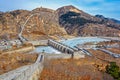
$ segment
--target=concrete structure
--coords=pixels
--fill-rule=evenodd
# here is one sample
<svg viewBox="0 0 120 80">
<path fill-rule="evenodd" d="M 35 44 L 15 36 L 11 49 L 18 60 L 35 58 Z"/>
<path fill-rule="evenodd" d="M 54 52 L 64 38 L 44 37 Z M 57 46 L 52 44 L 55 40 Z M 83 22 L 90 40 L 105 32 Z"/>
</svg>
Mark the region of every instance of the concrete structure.
<svg viewBox="0 0 120 80">
<path fill-rule="evenodd" d="M 56 49 L 64 53 L 73 54 L 76 50 L 68 46 L 54 40 L 50 40 L 52 39 L 48 40 L 48 45 L 51 46 Z"/>
<path fill-rule="evenodd" d="M 115 41 L 120 41 L 120 37 L 99 37 L 101 38 L 110 40 Z"/>
<path fill-rule="evenodd" d="M 77 44 L 79 45 L 73 47 L 78 48 L 83 49 L 81 48 L 87 49 L 96 48 L 98 46 L 94 44 L 93 45 L 89 45 L 79 44 L 81 45 Z"/>
<path fill-rule="evenodd" d="M 31 65 L 24 66 L 16 69 L 17 70 L 13 70 L 7 73 L 5 73 L 1 75 L 0 76 L 0 80 L 39 80 L 40 74 L 42 71 L 44 66 L 43 65 L 44 60 L 44 56 L 48 59 L 70 59 L 72 55 L 73 54 L 48 54 L 43 53 L 39 54 L 39 55 L 35 63 Z M 74 59 L 78 59 L 86 57 L 85 56 L 82 52 L 78 51 L 80 52 L 75 53 Z"/>
<path fill-rule="evenodd" d="M 100 50 L 116 58 L 120 58 L 120 54 L 114 53 L 108 50 L 102 48 L 98 48 L 98 50 Z"/>
<path fill-rule="evenodd" d="M 75 52 L 73 57 L 72 58 L 72 54 L 45 54 L 45 58 L 48 59 L 72 59 L 70 58 L 76 59 L 85 58 L 85 56 L 83 52 L 82 51 L 78 51 L 76 52 Z"/>
<path fill-rule="evenodd" d="M 68 59 L 72 58 L 72 56 L 72 54 L 50 54 L 40 53 L 35 63 L 31 65 L 24 66 L 16 69 L 17 70 L 13 70 L 7 73 L 5 73 L 1 75 L 0 76 L 0 80 L 39 80 L 40 74 L 42 72 L 44 65 L 43 64 L 44 60 L 44 56 L 48 59 Z M 74 53 L 74 57 L 73 58 L 76 59 L 84 58 L 86 56 L 80 51 Z"/>
<path fill-rule="evenodd" d="M 43 69 L 43 61 L 44 59 L 43 54 L 40 54 L 37 59 L 35 63 L 34 64 L 25 66 L 18 68 L 17 69 L 4 74 L 0 75 L 0 80 L 38 80 L 40 76 L 39 75 Z"/>
<path fill-rule="evenodd" d="M 33 44 L 33 46 L 47 46 L 48 44 L 47 45 L 48 41 L 49 40 L 41 40 L 37 41 L 29 41 L 27 42 Z"/>
<path fill-rule="evenodd" d="M 81 49 L 81 51 L 85 54 L 89 56 L 92 56 L 92 54 L 88 51 L 85 49 Z"/>
<path fill-rule="evenodd" d="M 78 49 L 78 51 L 80 51 L 84 54 L 89 55 L 87 56 L 92 56 L 92 54 L 84 48 L 77 46 L 74 47 Z"/>
</svg>

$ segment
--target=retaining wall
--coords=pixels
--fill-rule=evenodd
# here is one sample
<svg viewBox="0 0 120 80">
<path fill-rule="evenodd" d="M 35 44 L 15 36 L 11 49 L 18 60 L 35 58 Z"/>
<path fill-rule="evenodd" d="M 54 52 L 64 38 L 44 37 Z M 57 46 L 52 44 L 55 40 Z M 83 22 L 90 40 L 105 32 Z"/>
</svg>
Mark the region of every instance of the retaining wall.
<svg viewBox="0 0 120 80">
<path fill-rule="evenodd" d="M 45 57 L 48 59 L 70 59 L 71 58 L 76 59 L 85 58 L 85 55 L 80 51 L 76 52 L 74 52 L 74 55 L 70 54 L 64 54 L 66 53 L 58 54 L 49 54 L 47 55 L 46 53 Z"/>
<path fill-rule="evenodd" d="M 38 41 L 28 41 L 28 43 L 30 43 L 34 45 L 35 46 L 47 46 L 48 44 L 48 40 L 40 40 Z"/>
<path fill-rule="evenodd" d="M 39 75 L 41 72 L 43 68 L 43 61 L 44 57 L 42 57 L 42 62 L 41 59 L 41 54 L 40 54 L 37 59 L 35 63 L 31 65 L 24 66 L 17 69 L 9 72 L 2 75 L 0 75 L 0 80 L 38 80 L 40 75 Z"/>
<path fill-rule="evenodd" d="M 17 69 L 4 74 L 0 75 L 0 80 L 38 80 L 40 76 L 41 71 L 42 73 L 43 67 L 44 56 L 48 59 L 68 59 L 72 58 L 72 55 L 73 54 L 39 54 L 39 55 L 35 63 L 31 65 L 24 66 Z M 83 53 L 79 52 L 75 52 L 74 55 L 73 59 L 74 58 L 75 59 L 84 58 L 85 57 Z"/>
</svg>

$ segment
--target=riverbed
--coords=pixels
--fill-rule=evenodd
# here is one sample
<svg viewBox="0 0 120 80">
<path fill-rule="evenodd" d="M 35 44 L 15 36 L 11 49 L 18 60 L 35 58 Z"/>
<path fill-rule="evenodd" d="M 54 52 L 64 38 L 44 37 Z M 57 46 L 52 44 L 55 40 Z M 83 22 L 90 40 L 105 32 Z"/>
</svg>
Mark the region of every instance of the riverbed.
<svg viewBox="0 0 120 80">
<path fill-rule="evenodd" d="M 61 40 L 60 42 L 73 48 L 75 47 L 73 46 L 76 46 L 78 44 L 83 44 L 89 42 L 97 42 L 95 43 L 105 41 L 109 41 L 109 40 L 96 37 L 76 37 L 78 38 L 74 38 L 65 40 Z M 38 46 L 40 47 L 35 47 L 37 48 L 33 51 L 36 52 L 40 52 L 51 53 L 60 54 L 61 52 L 49 46 Z"/>
</svg>

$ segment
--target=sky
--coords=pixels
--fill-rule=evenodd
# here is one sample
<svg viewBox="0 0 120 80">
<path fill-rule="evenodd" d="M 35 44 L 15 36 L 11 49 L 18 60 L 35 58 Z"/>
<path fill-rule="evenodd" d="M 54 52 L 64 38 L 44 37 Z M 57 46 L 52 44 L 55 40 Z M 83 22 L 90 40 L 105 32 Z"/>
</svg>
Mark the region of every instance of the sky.
<svg viewBox="0 0 120 80">
<path fill-rule="evenodd" d="M 101 14 L 99 15 L 104 15 L 105 17 L 114 18 L 120 20 L 120 0 L 1 0 L 0 3 L 0 11 L 7 12 L 5 11 L 10 11 L 14 10 L 21 9 L 31 10 L 41 6 L 47 8 L 53 9 L 55 10 L 60 7 L 70 5 L 72 5 L 83 11 L 88 13 L 92 15 Z"/>
</svg>

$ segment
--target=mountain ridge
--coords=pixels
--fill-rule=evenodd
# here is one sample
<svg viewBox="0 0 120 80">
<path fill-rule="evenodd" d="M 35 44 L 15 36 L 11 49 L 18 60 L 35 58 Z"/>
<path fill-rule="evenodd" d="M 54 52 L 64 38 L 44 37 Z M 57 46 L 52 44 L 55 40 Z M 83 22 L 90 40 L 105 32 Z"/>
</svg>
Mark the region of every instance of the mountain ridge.
<svg viewBox="0 0 120 80">
<path fill-rule="evenodd" d="M 105 16 L 97 14 L 97 15 L 94 16 L 99 17 L 105 19 L 111 20 L 115 22 L 116 23 L 120 24 L 120 20 L 118 20 L 114 18 L 105 17 Z"/>
<path fill-rule="evenodd" d="M 99 17 L 93 16 L 89 14 L 84 12 L 81 10 L 80 11 L 82 12 L 78 13 L 68 10 L 69 9 L 74 8 L 71 6 L 65 6 L 60 8 L 59 7 L 58 13 L 62 11 L 61 10 L 65 12 L 67 12 L 62 15 L 60 15 L 59 20 L 60 25 L 64 26 L 66 30 L 69 34 L 84 36 L 119 36 L 120 34 L 120 30 L 119 32 L 120 28 L 120 24 L 118 24 L 113 21 L 108 19 L 104 19 Z M 88 27 L 89 32 L 92 32 L 90 33 L 86 32 L 85 27 Z M 91 33 L 94 31 L 96 33 Z M 102 26 L 104 27 L 101 27 Z M 97 29 L 94 29 L 95 28 Z M 101 34 L 102 33 L 104 34 Z"/>
<path fill-rule="evenodd" d="M 44 38 L 42 37 L 46 35 L 44 34 L 51 35 L 59 35 L 61 36 L 66 35 L 83 36 L 120 36 L 120 25 L 111 19 L 110 20 L 105 18 L 105 19 L 91 15 L 71 5 L 67 5 L 69 6 L 64 6 L 57 9 L 58 10 L 47 9 L 49 8 L 44 8 L 42 7 L 31 10 L 32 11 L 26 10 L 16 10 L 8 12 L 1 12 L 0 15 L 0 33 L 1 31 L 0 37 L 1 39 L 6 37 L 13 38 L 17 38 L 18 33 L 19 34 L 22 24 L 24 24 L 25 20 L 31 15 L 37 13 L 41 14 L 37 16 L 38 15 L 33 16 L 28 22 L 25 27 L 25 29 L 23 32 L 23 36 L 27 37 L 31 39 L 38 39 L 38 36 Z M 33 36 L 30 36 L 31 35 Z"/>
</svg>

